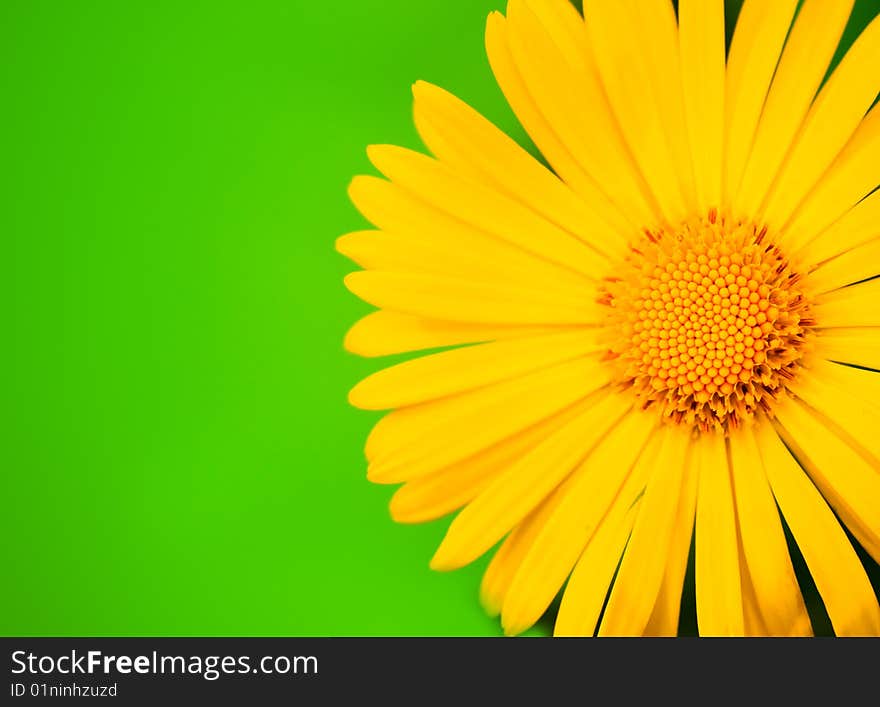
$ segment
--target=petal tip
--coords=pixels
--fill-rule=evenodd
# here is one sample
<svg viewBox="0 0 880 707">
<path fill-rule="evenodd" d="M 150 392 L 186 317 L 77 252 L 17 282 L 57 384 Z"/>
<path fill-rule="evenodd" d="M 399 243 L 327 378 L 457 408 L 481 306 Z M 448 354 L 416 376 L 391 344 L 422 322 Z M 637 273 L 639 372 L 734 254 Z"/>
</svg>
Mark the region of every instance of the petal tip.
<svg viewBox="0 0 880 707">
<path fill-rule="evenodd" d="M 377 465 L 373 462 L 369 462 L 367 468 L 366 477 L 368 481 L 379 484 L 383 483 L 382 476 L 382 467 Z"/>
<path fill-rule="evenodd" d="M 481 605 L 486 614 L 491 617 L 494 618 L 499 616 L 501 612 L 501 607 L 499 603 L 495 598 L 491 596 L 489 592 L 484 589 L 481 589 L 479 599 Z"/>
<path fill-rule="evenodd" d="M 349 390 L 347 397 L 348 403 L 355 408 L 366 409 L 363 405 L 362 386 L 363 380 L 355 385 L 352 389 Z"/>
<path fill-rule="evenodd" d="M 367 469 L 367 479 L 372 483 L 383 485 L 387 485 L 403 483 L 406 480 L 402 476 L 399 465 L 378 463 L 374 457 L 369 461 Z M 371 458 L 371 452 L 367 451 L 368 458 Z"/>
<path fill-rule="evenodd" d="M 401 510 L 402 503 L 400 497 L 400 492 L 403 487 L 393 494 L 389 502 L 388 507 L 389 515 L 394 522 L 401 523 L 406 523 L 406 514 Z"/>
<path fill-rule="evenodd" d="M 529 628 L 529 626 L 523 625 L 522 622 L 506 622 L 502 615 L 502 629 L 506 637 L 513 637 L 519 635 Z"/>
<path fill-rule="evenodd" d="M 376 166 L 377 161 L 381 161 L 383 157 L 387 155 L 392 150 L 397 146 L 383 143 L 375 143 L 367 146 L 366 151 L 367 156 L 371 163 Z"/>
<path fill-rule="evenodd" d="M 339 253 L 349 258 L 348 246 L 351 244 L 351 234 L 344 234 L 336 238 L 334 242 L 334 250 Z"/>
<path fill-rule="evenodd" d="M 354 271 L 356 272 L 349 273 L 343 277 L 343 283 L 346 288 L 355 295 L 359 294 L 357 292 L 358 283 L 360 276 L 363 271 Z"/>
<path fill-rule="evenodd" d="M 356 326 L 352 326 L 345 334 L 343 340 L 343 349 L 349 353 L 359 355 L 363 355 L 360 351 L 362 347 L 360 343 L 360 336 Z"/>
<path fill-rule="evenodd" d="M 347 189 L 347 194 L 351 202 L 357 207 L 364 188 L 370 178 L 366 175 L 355 175 L 349 182 Z"/>
<path fill-rule="evenodd" d="M 455 561 L 453 555 L 448 549 L 448 545 L 444 540 L 437 549 L 429 564 L 430 569 L 437 571 L 446 572 L 459 568 L 460 564 Z"/>
<path fill-rule="evenodd" d="M 422 523 L 432 518 L 425 517 L 425 514 L 412 506 L 412 503 L 407 500 L 407 496 L 404 492 L 408 485 L 402 485 L 393 495 L 389 503 L 389 512 L 390 516 L 394 522 L 408 525 Z"/>
</svg>

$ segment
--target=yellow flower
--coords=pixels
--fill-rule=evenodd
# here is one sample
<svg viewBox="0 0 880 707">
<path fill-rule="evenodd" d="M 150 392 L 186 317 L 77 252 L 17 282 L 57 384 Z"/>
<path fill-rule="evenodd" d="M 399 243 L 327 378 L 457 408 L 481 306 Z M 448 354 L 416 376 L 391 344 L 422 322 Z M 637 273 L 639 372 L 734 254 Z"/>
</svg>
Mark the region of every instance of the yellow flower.
<svg viewBox="0 0 880 707">
<path fill-rule="evenodd" d="M 393 146 L 372 146 L 368 156 L 386 179 L 359 175 L 350 186 L 351 199 L 377 229 L 340 237 L 337 248 L 364 269 L 345 278 L 350 291 L 380 309 L 355 324 L 345 340 L 348 350 L 368 357 L 454 346 L 377 372 L 353 388 L 349 400 L 360 409 L 389 410 L 366 441 L 369 480 L 403 484 L 390 502 L 393 518 L 410 524 L 459 511 L 431 563 L 444 571 L 468 564 L 501 542 L 484 576 L 480 598 L 511 635 L 531 627 L 562 589 L 556 635 L 673 635 L 693 536 L 698 627 L 701 635 L 810 635 L 812 629 L 786 543 L 785 525 L 800 549 L 838 635 L 880 635 L 880 607 L 844 525 L 871 557 L 880 562 L 880 278 L 880 172 L 880 105 L 871 108 L 880 87 L 880 18 L 874 18 L 823 86 L 825 75 L 852 8 L 852 1 L 798 0 L 745 0 L 727 57 L 722 0 L 680 0 L 678 16 L 667 0 L 585 0 L 583 17 L 565 0 L 510 0 L 506 13 L 489 16 L 485 42 L 492 69 L 508 101 L 552 171 L 461 101 L 438 87 L 420 82 L 414 86 L 416 127 L 434 158 Z"/>
</svg>

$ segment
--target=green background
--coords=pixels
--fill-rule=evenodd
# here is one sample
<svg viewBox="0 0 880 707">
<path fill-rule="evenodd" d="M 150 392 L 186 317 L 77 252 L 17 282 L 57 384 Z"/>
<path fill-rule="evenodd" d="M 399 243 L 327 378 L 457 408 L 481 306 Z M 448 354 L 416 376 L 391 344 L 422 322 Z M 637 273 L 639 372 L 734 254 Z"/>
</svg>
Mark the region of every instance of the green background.
<svg viewBox="0 0 880 707">
<path fill-rule="evenodd" d="M 526 140 L 493 81 L 483 49 L 484 19 L 503 0 L 314 2 L 303 0 L 228 2 L 7 2 L 0 9 L 0 86 L 2 93 L 2 362 L 0 634 L 18 635 L 498 635 L 497 621 L 485 617 L 476 600 L 483 561 L 450 575 L 431 572 L 427 565 L 448 521 L 419 526 L 395 526 L 386 509 L 392 489 L 367 483 L 361 445 L 377 416 L 350 409 L 345 400 L 349 387 L 380 364 L 345 354 L 340 343 L 347 327 L 369 310 L 342 287 L 342 276 L 355 268 L 332 249 L 336 236 L 366 224 L 347 200 L 346 187 L 352 175 L 371 171 L 363 148 L 373 141 L 419 146 L 411 120 L 411 83 L 420 77 L 451 89 L 521 141 Z M 859 0 L 846 42 L 878 11 L 880 0 Z"/>
</svg>

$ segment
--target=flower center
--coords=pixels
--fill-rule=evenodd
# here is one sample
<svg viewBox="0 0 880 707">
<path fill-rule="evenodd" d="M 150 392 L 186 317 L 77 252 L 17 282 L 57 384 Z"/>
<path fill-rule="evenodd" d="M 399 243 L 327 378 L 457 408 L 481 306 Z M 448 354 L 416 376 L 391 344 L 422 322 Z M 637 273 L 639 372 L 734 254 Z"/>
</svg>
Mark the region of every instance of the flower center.
<svg viewBox="0 0 880 707">
<path fill-rule="evenodd" d="M 631 246 L 631 252 L 601 287 L 599 301 L 608 307 L 605 333 L 609 361 L 615 368 L 618 383 L 633 390 L 642 408 L 656 410 L 668 421 L 693 426 L 701 431 L 733 429 L 760 409 L 768 412 L 798 371 L 814 323 L 808 300 L 801 288 L 802 276 L 792 270 L 785 255 L 768 239 L 766 228 L 721 217 L 713 209 L 707 217 L 686 222 L 676 229 L 648 232 Z"/>
</svg>

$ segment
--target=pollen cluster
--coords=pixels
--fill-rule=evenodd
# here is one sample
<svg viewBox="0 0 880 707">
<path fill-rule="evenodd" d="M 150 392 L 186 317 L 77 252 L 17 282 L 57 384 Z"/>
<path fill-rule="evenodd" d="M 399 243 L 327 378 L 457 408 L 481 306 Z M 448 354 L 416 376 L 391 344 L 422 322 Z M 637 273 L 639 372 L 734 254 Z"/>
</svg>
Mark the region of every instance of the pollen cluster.
<svg viewBox="0 0 880 707">
<path fill-rule="evenodd" d="M 676 229 L 648 232 L 630 248 L 628 257 L 602 285 L 599 301 L 608 307 L 607 326 L 608 359 L 615 368 L 618 384 L 632 389 L 642 408 L 656 410 L 668 421 L 693 426 L 701 431 L 733 429 L 760 409 L 770 413 L 774 403 L 797 374 L 814 324 L 800 274 L 793 271 L 782 251 L 768 239 L 766 229 L 750 223 L 733 222 L 712 212 L 704 218 L 685 223 Z"/>
</svg>

